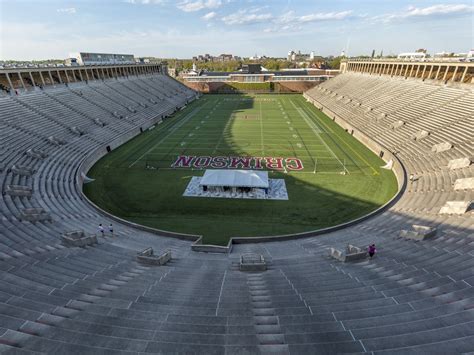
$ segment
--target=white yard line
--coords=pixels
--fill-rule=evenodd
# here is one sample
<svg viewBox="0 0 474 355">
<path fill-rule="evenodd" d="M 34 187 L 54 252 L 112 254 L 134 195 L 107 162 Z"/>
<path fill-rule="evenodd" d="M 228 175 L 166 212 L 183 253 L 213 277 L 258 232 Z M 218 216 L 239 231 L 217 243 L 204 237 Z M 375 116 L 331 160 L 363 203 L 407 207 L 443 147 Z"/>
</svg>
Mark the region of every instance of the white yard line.
<svg viewBox="0 0 474 355">
<path fill-rule="evenodd" d="M 179 128 L 196 114 L 202 107 L 202 106 L 197 108 L 184 117 L 183 119 L 177 122 L 174 126 L 169 129 L 169 133 L 149 149 L 136 160 L 127 167 L 129 168 L 133 167 L 136 163 L 137 163 L 145 156 L 152 151 L 158 146 L 172 134 Z"/>
<path fill-rule="evenodd" d="M 341 165 L 346 172 L 349 173 L 349 171 L 345 168 L 344 164 L 337 156 L 333 151 L 322 138 L 321 139 L 320 133 L 322 133 L 321 128 L 317 126 L 301 108 L 295 105 L 293 101 L 290 99 L 291 104 L 293 105 L 303 119 L 308 125 L 311 129 L 315 135 L 323 144 L 326 148 L 331 154 Z"/>
<path fill-rule="evenodd" d="M 260 112 L 260 123 L 261 133 L 261 145 L 262 155 L 265 156 L 264 144 L 263 131 L 263 123 L 262 108 L 262 104 L 260 100 L 259 104 Z"/>
</svg>

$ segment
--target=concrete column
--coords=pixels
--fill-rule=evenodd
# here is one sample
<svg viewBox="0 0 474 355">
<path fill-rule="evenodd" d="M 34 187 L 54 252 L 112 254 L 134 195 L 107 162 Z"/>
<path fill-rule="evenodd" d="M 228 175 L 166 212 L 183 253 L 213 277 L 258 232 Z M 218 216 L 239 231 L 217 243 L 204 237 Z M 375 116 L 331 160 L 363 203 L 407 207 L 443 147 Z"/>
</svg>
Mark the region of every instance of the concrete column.
<svg viewBox="0 0 474 355">
<path fill-rule="evenodd" d="M 43 87 L 46 86 L 44 78 L 42 74 L 42 71 L 39 71 L 39 74 Z"/>
<path fill-rule="evenodd" d="M 50 70 L 48 70 L 48 75 L 50 79 L 51 83 L 51 85 L 53 85 L 54 87 L 55 83 L 54 81 Z"/>
<path fill-rule="evenodd" d="M 28 72 L 30 79 L 32 83 L 33 87 L 36 87 L 36 84 L 31 72 Z"/>
<path fill-rule="evenodd" d="M 18 75 L 20 79 L 20 81 L 22 85 L 22 86 L 25 90 L 27 89 L 25 85 L 20 72 L 18 72 Z"/>
<path fill-rule="evenodd" d="M 84 80 L 82 74 L 81 70 L 82 71 L 80 68 L 78 71 L 80 78 L 81 82 L 85 81 Z"/>
<path fill-rule="evenodd" d="M 63 71 L 65 76 L 66 76 L 67 83 L 71 83 L 70 82 L 69 76 L 66 70 Z"/>
<path fill-rule="evenodd" d="M 396 64 L 392 64 L 388 65 L 391 66 L 390 74 L 388 75 L 392 76 L 394 71 L 395 65 Z"/>
<path fill-rule="evenodd" d="M 12 93 L 15 89 L 13 85 L 8 72 L 4 74 L 6 74 L 6 77 L 10 87 L 10 94 L 12 94 Z"/>
<path fill-rule="evenodd" d="M 427 66 L 428 65 L 423 65 L 423 70 L 421 75 L 421 79 L 424 80 L 425 78 L 425 73 Z"/>
<path fill-rule="evenodd" d="M 420 65 L 417 65 L 417 68 L 415 73 L 415 77 L 418 78 L 418 76 Z"/>
<path fill-rule="evenodd" d="M 432 80 L 431 79 L 431 75 L 433 70 L 434 65 L 432 64 L 431 63 L 430 70 L 428 75 L 428 79 Z"/>
<path fill-rule="evenodd" d="M 449 71 L 450 66 L 448 65 L 447 64 L 446 69 L 443 77 L 443 81 L 446 81 L 447 77 L 447 75 Z"/>
<path fill-rule="evenodd" d="M 451 81 L 453 82 L 457 81 L 456 80 L 455 81 L 457 73 L 459 66 L 460 65 L 456 65 L 455 68 L 453 75 L 451 78 Z"/>
<path fill-rule="evenodd" d="M 461 81 L 459 82 L 464 83 L 465 78 L 468 72 L 468 68 L 470 67 L 466 66 L 462 75 L 461 80 Z"/>
<path fill-rule="evenodd" d="M 441 69 L 442 66 L 440 65 L 438 65 L 438 69 L 436 75 L 435 80 L 438 80 Z"/>
<path fill-rule="evenodd" d="M 60 83 L 62 84 L 66 82 L 62 79 L 62 78 L 59 70 L 56 70 L 58 77 L 60 79 Z"/>
</svg>

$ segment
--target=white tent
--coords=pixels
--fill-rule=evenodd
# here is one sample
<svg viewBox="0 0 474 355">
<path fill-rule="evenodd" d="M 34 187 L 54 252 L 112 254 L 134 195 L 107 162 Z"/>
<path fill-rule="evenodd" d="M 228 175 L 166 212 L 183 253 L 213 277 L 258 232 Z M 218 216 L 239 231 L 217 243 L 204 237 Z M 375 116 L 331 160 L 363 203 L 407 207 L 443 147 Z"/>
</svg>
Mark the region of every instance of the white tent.
<svg viewBox="0 0 474 355">
<path fill-rule="evenodd" d="M 219 187 L 239 187 L 262 188 L 269 188 L 268 175 L 268 171 L 240 170 L 211 170 L 206 170 L 206 171 L 200 182 L 200 186 L 206 186 L 210 187 L 214 186 Z"/>
</svg>

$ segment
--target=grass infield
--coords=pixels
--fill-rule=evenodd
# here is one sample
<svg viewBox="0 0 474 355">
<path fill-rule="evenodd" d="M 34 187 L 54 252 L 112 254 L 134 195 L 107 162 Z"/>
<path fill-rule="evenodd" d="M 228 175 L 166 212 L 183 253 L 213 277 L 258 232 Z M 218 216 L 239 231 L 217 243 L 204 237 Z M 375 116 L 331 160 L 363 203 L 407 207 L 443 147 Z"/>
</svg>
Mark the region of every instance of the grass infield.
<svg viewBox="0 0 474 355">
<path fill-rule="evenodd" d="M 384 204 L 397 192 L 397 182 L 393 173 L 381 168 L 383 161 L 299 95 L 205 95 L 159 125 L 153 130 L 145 132 L 107 155 L 94 165 L 87 175 L 96 180 L 84 187 L 85 194 L 95 203 L 111 213 L 134 222 L 165 230 L 204 235 L 204 243 L 224 245 L 233 236 L 243 237 L 295 233 L 331 226 L 357 218 Z M 183 197 L 183 193 L 192 176 L 202 176 L 205 170 L 194 168 L 171 168 L 179 155 L 219 157 L 267 157 L 298 158 L 303 164 L 303 169 L 298 171 L 282 170 L 271 170 L 268 177 L 285 179 L 289 197 L 289 201 L 251 200 Z M 156 169 L 146 169 L 147 165 Z"/>
</svg>

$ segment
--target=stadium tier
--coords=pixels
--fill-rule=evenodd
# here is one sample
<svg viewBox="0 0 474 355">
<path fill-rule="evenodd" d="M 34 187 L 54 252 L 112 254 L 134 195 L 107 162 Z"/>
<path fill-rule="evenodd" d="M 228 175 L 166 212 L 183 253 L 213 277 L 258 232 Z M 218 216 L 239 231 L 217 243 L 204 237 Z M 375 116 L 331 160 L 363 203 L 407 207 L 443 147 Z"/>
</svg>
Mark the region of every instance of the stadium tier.
<svg viewBox="0 0 474 355">
<path fill-rule="evenodd" d="M 0 175 L 2 190 L 0 201 L 0 352 L 15 354 L 130 354 L 143 353 L 256 354 L 260 353 L 303 354 L 365 353 L 370 354 L 468 353 L 474 351 L 474 267 L 473 182 L 474 94 L 471 87 L 450 87 L 433 83 L 357 73 L 348 71 L 304 93 L 304 97 L 365 143 L 399 159 L 407 171 L 401 197 L 378 215 L 347 228 L 312 237 L 259 243 L 234 244 L 229 254 L 196 253 L 190 249 L 192 242 L 147 231 L 103 214 L 85 200 L 80 187 L 80 166 L 92 164 L 90 152 L 119 146 L 196 98 L 196 93 L 168 76 L 158 73 L 61 85 L 0 97 Z M 330 248 L 344 250 L 348 244 L 364 247 L 375 242 L 377 249 L 375 258 L 343 263 L 327 255 Z M 161 267 L 140 263 L 136 256 L 152 258 L 170 250 Z M 256 260 L 254 272 L 242 272 L 245 260 Z M 64 246 L 64 238 L 84 244 L 82 248 Z M 240 257 L 249 254 L 260 257 Z"/>
</svg>

